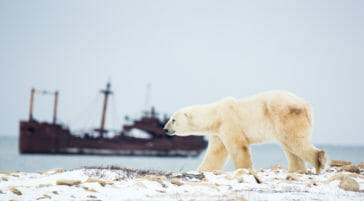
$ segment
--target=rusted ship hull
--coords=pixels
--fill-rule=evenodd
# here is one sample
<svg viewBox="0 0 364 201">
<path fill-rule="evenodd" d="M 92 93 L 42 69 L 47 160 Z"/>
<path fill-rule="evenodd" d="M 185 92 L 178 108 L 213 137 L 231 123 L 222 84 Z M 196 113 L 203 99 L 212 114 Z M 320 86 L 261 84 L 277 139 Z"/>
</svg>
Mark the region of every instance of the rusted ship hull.
<svg viewBox="0 0 364 201">
<path fill-rule="evenodd" d="M 19 149 L 20 153 L 29 154 L 71 154 L 94 155 L 127 155 L 134 156 L 179 156 L 183 157 L 199 155 L 207 146 L 207 142 L 200 136 L 178 137 L 163 136 L 150 139 L 142 139 L 119 135 L 112 138 L 108 138 L 80 137 L 72 135 L 69 129 L 63 127 L 57 124 L 47 123 L 41 123 L 33 120 L 31 121 L 20 121 L 20 130 Z"/>
</svg>

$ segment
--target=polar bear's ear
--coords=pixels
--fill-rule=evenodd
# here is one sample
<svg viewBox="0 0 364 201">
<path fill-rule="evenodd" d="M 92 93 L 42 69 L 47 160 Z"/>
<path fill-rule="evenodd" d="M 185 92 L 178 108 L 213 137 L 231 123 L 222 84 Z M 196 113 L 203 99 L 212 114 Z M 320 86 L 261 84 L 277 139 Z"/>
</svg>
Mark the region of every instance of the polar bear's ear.
<svg viewBox="0 0 364 201">
<path fill-rule="evenodd" d="M 185 116 L 190 119 L 192 116 L 190 114 L 186 113 L 184 113 Z"/>
</svg>

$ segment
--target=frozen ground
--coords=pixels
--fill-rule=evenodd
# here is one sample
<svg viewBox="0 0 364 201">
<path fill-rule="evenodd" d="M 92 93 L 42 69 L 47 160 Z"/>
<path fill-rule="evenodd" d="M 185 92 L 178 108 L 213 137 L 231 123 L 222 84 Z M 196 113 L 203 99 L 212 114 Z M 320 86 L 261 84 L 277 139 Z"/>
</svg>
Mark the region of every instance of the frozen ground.
<svg viewBox="0 0 364 201">
<path fill-rule="evenodd" d="M 55 169 L 44 172 L 34 173 L 17 172 L 13 173 L 5 172 L 0 172 L 0 200 L 75 200 L 79 201 L 86 200 L 160 200 L 283 200 L 357 200 L 364 200 L 364 169 L 344 171 L 339 167 L 331 167 L 320 175 L 289 173 L 279 165 L 269 169 L 260 169 L 252 173 L 244 169 L 228 172 L 221 171 L 209 172 L 168 172 L 145 170 L 137 170 L 125 168 L 86 168 L 69 171 L 64 171 L 60 169 Z M 354 191 L 344 190 L 338 186 L 347 178 L 354 181 L 354 188 L 359 183 L 359 188 Z"/>
</svg>

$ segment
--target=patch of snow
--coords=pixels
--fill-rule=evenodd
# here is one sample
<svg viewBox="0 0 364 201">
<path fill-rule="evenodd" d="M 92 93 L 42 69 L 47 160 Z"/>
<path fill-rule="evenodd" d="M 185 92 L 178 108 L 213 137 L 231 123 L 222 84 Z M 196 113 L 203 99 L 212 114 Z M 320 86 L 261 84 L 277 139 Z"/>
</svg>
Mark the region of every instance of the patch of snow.
<svg viewBox="0 0 364 201">
<path fill-rule="evenodd" d="M 265 169 L 255 173 L 263 183 L 258 184 L 253 175 L 247 170 L 241 169 L 234 171 L 208 172 L 200 173 L 196 171 L 182 172 L 170 172 L 146 171 L 127 169 L 86 168 L 69 171 L 64 171 L 60 168 L 38 173 L 26 173 L 22 172 L 10 173 L 0 173 L 0 200 L 35 200 L 39 199 L 50 200 L 312 200 L 363 200 L 364 175 L 345 172 L 338 172 L 338 168 L 332 168 L 320 175 L 300 174 L 295 174 L 293 180 L 287 180 L 287 176 L 291 174 L 284 170 L 276 171 L 272 169 Z M 327 182 L 330 177 L 341 174 L 350 176 L 360 184 L 360 192 L 346 191 L 338 187 L 340 180 L 335 180 Z M 55 184 L 60 180 L 78 180 L 82 183 L 69 186 Z M 9 189 L 13 187 L 20 191 L 22 195 L 17 195 Z M 315 185 L 306 185 L 314 180 Z"/>
</svg>

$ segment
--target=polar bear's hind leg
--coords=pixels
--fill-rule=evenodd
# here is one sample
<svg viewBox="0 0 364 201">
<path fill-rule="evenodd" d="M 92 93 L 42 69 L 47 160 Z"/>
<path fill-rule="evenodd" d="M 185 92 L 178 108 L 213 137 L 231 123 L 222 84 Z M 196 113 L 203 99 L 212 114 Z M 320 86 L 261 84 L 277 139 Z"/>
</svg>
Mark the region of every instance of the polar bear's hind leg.
<svg viewBox="0 0 364 201">
<path fill-rule="evenodd" d="M 309 163 L 316 168 L 316 174 L 319 174 L 321 169 L 324 167 L 326 160 L 325 152 L 314 147 L 309 140 L 311 135 L 312 129 L 312 115 L 310 107 L 306 105 L 302 104 L 303 105 L 290 105 L 286 107 L 281 107 L 277 110 L 275 110 L 275 123 L 277 130 L 277 137 L 280 142 L 288 154 L 287 155 L 288 160 L 290 165 L 289 169 L 293 171 L 294 170 L 299 169 L 297 170 L 303 169 L 302 160 Z"/>
<path fill-rule="evenodd" d="M 285 149 L 286 156 L 288 160 L 289 166 L 289 172 L 297 172 L 306 173 L 306 166 L 305 162 L 301 158 L 296 155 Z"/>
<path fill-rule="evenodd" d="M 325 152 L 322 150 L 320 150 L 315 147 L 310 143 L 308 138 L 298 138 L 300 139 L 294 138 L 296 139 L 289 140 L 287 141 L 291 143 L 282 143 L 287 150 L 298 157 L 311 164 L 316 170 L 316 174 L 320 174 L 320 170 L 324 167 L 326 160 Z M 293 166 L 288 169 L 296 169 L 297 165 L 292 163 Z M 288 155 L 287 154 L 288 160 L 290 160 L 290 156 Z M 291 166 L 291 161 L 290 164 Z"/>
</svg>

